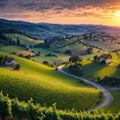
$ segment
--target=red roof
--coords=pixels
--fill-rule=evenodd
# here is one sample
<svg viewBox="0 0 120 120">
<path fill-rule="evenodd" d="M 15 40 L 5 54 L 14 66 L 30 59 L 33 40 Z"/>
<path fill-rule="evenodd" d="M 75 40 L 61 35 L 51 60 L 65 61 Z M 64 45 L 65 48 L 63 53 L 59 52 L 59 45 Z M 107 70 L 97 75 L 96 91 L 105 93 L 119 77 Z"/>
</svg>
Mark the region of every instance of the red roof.
<svg viewBox="0 0 120 120">
<path fill-rule="evenodd" d="M 11 63 L 9 62 L 15 61 L 14 58 L 8 58 L 7 57 L 6 62 Z"/>
<path fill-rule="evenodd" d="M 112 57 L 111 54 L 103 54 L 99 57 L 102 58 L 107 59 Z"/>
</svg>

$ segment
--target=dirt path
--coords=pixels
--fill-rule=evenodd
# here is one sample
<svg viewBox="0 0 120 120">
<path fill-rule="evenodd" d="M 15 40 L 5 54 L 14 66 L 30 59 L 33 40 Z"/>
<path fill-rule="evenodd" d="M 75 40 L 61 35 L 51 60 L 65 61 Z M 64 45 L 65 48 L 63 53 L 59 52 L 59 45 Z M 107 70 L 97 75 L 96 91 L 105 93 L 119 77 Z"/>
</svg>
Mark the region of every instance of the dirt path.
<svg viewBox="0 0 120 120">
<path fill-rule="evenodd" d="M 103 99 L 102 103 L 99 104 L 92 109 L 93 110 L 99 109 L 104 107 L 110 104 L 113 100 L 113 98 L 110 92 L 106 89 L 100 85 L 94 82 L 84 78 L 76 76 L 77 75 L 70 74 L 64 71 L 63 68 L 65 65 L 62 65 L 58 67 L 58 71 L 68 76 L 73 77 L 73 78 L 82 80 L 86 83 L 89 84 L 98 89 L 102 92 L 104 96 L 104 101 Z"/>
</svg>

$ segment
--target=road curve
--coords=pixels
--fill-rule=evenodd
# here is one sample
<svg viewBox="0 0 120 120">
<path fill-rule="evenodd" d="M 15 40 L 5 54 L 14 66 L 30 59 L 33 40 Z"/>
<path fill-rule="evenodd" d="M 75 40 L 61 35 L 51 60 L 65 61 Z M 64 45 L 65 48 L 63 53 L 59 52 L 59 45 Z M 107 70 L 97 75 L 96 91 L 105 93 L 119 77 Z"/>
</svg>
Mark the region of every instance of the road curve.
<svg viewBox="0 0 120 120">
<path fill-rule="evenodd" d="M 102 92 L 104 96 L 104 100 L 99 104 L 92 109 L 93 110 L 99 109 L 109 105 L 113 100 L 113 98 L 110 92 L 106 89 L 100 85 L 94 82 L 81 77 L 79 77 L 75 75 L 65 72 L 63 69 L 65 65 L 62 65 L 58 67 L 58 71 L 64 74 L 73 78 L 82 80 L 83 81 L 88 84 L 89 84 L 98 89 Z"/>
</svg>

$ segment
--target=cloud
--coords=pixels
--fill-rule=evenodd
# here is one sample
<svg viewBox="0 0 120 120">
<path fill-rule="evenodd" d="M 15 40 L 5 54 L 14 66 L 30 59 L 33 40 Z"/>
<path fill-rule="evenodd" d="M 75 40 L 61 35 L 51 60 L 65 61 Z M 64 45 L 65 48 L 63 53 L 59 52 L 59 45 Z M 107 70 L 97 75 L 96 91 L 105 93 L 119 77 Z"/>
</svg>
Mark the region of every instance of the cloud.
<svg viewBox="0 0 120 120">
<path fill-rule="evenodd" d="M 85 17 L 88 19 L 87 17 L 91 17 L 95 18 L 104 19 L 110 18 L 112 17 L 111 13 L 113 13 L 115 9 L 117 9 L 119 5 L 120 5 L 119 0 L 0 0 L 0 17 L 4 18 L 23 19 L 21 20 L 25 19 L 26 20 L 33 19 L 37 21 L 41 20 L 42 19 L 50 18 L 51 19 L 55 17 L 61 18 L 68 17 L 73 17 L 80 18 Z"/>
<path fill-rule="evenodd" d="M 7 6 L 7 4 L 8 0 L 0 0 L 0 8 L 3 8 Z"/>
<path fill-rule="evenodd" d="M 26 10 L 30 10 L 41 11 L 52 9 L 60 10 L 67 9 L 83 8 L 84 8 L 88 6 L 97 7 L 103 8 L 106 7 L 106 8 L 111 6 L 116 5 L 118 4 L 118 0 L 28 0 L 30 1 L 26 0 L 22 1 L 24 0 L 0 0 L 0 8 L 2 7 L 6 7 L 7 4 L 9 7 L 13 7 L 11 3 L 14 3 L 14 6 L 18 5 L 16 6 L 19 7 L 15 9 L 19 9 L 21 8 Z"/>
</svg>

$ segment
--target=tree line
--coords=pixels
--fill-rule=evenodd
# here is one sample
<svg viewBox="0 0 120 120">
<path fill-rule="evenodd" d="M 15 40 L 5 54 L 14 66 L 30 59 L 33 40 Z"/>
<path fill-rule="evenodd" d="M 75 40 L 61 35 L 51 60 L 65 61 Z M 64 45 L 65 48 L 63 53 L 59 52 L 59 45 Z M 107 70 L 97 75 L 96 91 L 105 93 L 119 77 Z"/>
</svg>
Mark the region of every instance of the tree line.
<svg viewBox="0 0 120 120">
<path fill-rule="evenodd" d="M 2 43 L 6 45 L 15 45 L 23 47 L 26 47 L 26 45 L 20 42 L 19 36 L 18 38 L 17 36 L 16 40 L 14 40 L 10 37 L 5 35 L 5 34 L 0 33 L 0 43 Z"/>
</svg>

